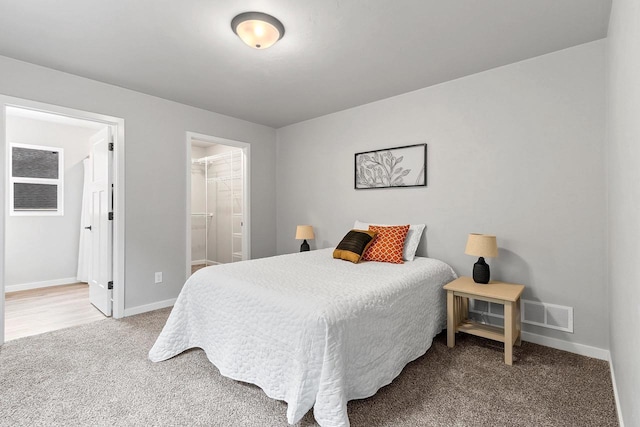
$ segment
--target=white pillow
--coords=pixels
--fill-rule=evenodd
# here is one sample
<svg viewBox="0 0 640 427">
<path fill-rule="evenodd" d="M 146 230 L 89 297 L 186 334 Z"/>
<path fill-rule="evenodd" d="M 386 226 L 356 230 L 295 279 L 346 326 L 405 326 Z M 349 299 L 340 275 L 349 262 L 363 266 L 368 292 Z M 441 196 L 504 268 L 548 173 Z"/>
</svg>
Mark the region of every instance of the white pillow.
<svg viewBox="0 0 640 427">
<path fill-rule="evenodd" d="M 413 261 L 423 232 L 426 226 L 425 224 L 411 224 L 407 234 L 403 249 L 403 260 L 408 261 Z M 367 230 L 369 229 L 369 225 L 390 226 L 390 225 L 375 223 L 366 223 L 356 220 L 354 224 L 354 229 Z M 399 225 L 405 225 L 404 223 Z"/>
</svg>

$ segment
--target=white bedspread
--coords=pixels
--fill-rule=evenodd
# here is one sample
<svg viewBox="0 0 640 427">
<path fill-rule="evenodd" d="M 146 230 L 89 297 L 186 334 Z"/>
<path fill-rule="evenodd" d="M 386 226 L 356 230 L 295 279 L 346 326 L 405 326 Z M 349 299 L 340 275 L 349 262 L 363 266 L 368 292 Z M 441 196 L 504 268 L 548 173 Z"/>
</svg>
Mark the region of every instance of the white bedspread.
<svg viewBox="0 0 640 427">
<path fill-rule="evenodd" d="M 288 403 L 287 418 L 289 423 L 297 423 L 313 406 L 315 418 L 321 426 L 348 426 L 347 401 L 371 396 L 398 376 L 407 363 L 423 355 L 431 345 L 433 337 L 446 326 L 446 298 L 442 286 L 457 277 L 450 266 L 438 260 L 420 257 L 401 265 L 374 262 L 354 263 L 332 259 L 332 248 L 210 267 L 197 271 L 185 284 L 163 330 L 149 353 L 150 360 L 156 362 L 168 359 L 191 347 L 201 347 L 223 376 L 258 385 L 268 396 Z"/>
</svg>

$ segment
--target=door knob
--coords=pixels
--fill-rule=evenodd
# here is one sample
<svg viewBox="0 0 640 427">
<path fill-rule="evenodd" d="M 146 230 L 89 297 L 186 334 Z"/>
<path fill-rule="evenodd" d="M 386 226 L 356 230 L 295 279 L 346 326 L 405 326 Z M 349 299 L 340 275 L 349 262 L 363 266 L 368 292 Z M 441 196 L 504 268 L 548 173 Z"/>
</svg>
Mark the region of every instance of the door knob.
<svg viewBox="0 0 640 427">
<path fill-rule="evenodd" d="M 86 226 L 88 227 L 84 227 L 84 229 L 92 230 L 92 226 Z"/>
</svg>

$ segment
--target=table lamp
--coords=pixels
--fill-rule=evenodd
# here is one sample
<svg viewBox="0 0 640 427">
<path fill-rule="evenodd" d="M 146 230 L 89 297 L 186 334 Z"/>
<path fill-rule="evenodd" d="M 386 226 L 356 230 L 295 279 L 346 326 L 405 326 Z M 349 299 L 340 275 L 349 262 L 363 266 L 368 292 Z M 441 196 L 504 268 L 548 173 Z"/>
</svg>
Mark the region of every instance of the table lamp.
<svg viewBox="0 0 640 427">
<path fill-rule="evenodd" d="M 479 257 L 478 261 L 474 264 L 473 271 L 473 279 L 475 283 L 486 284 L 490 282 L 490 270 L 489 266 L 485 261 L 484 257 L 497 257 L 498 255 L 496 236 L 472 233 L 468 237 L 465 252 L 465 254 Z"/>
<path fill-rule="evenodd" d="M 310 247 L 306 240 L 306 239 L 310 239 L 310 240 L 315 238 L 314 234 L 313 227 L 309 225 L 298 225 L 296 232 L 296 240 L 304 240 L 300 248 L 300 252 L 309 251 Z"/>
</svg>

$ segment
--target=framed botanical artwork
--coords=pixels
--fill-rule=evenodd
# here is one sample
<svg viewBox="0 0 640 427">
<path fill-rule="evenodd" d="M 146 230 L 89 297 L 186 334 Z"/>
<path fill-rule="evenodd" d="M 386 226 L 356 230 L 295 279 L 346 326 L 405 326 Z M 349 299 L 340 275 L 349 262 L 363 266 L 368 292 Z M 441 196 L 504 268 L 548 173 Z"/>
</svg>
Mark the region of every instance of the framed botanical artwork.
<svg viewBox="0 0 640 427">
<path fill-rule="evenodd" d="M 360 189 L 411 187 L 426 186 L 427 171 L 426 167 L 427 157 L 427 144 L 418 144 L 364 152 L 355 154 L 355 178 L 354 189 Z"/>
</svg>

